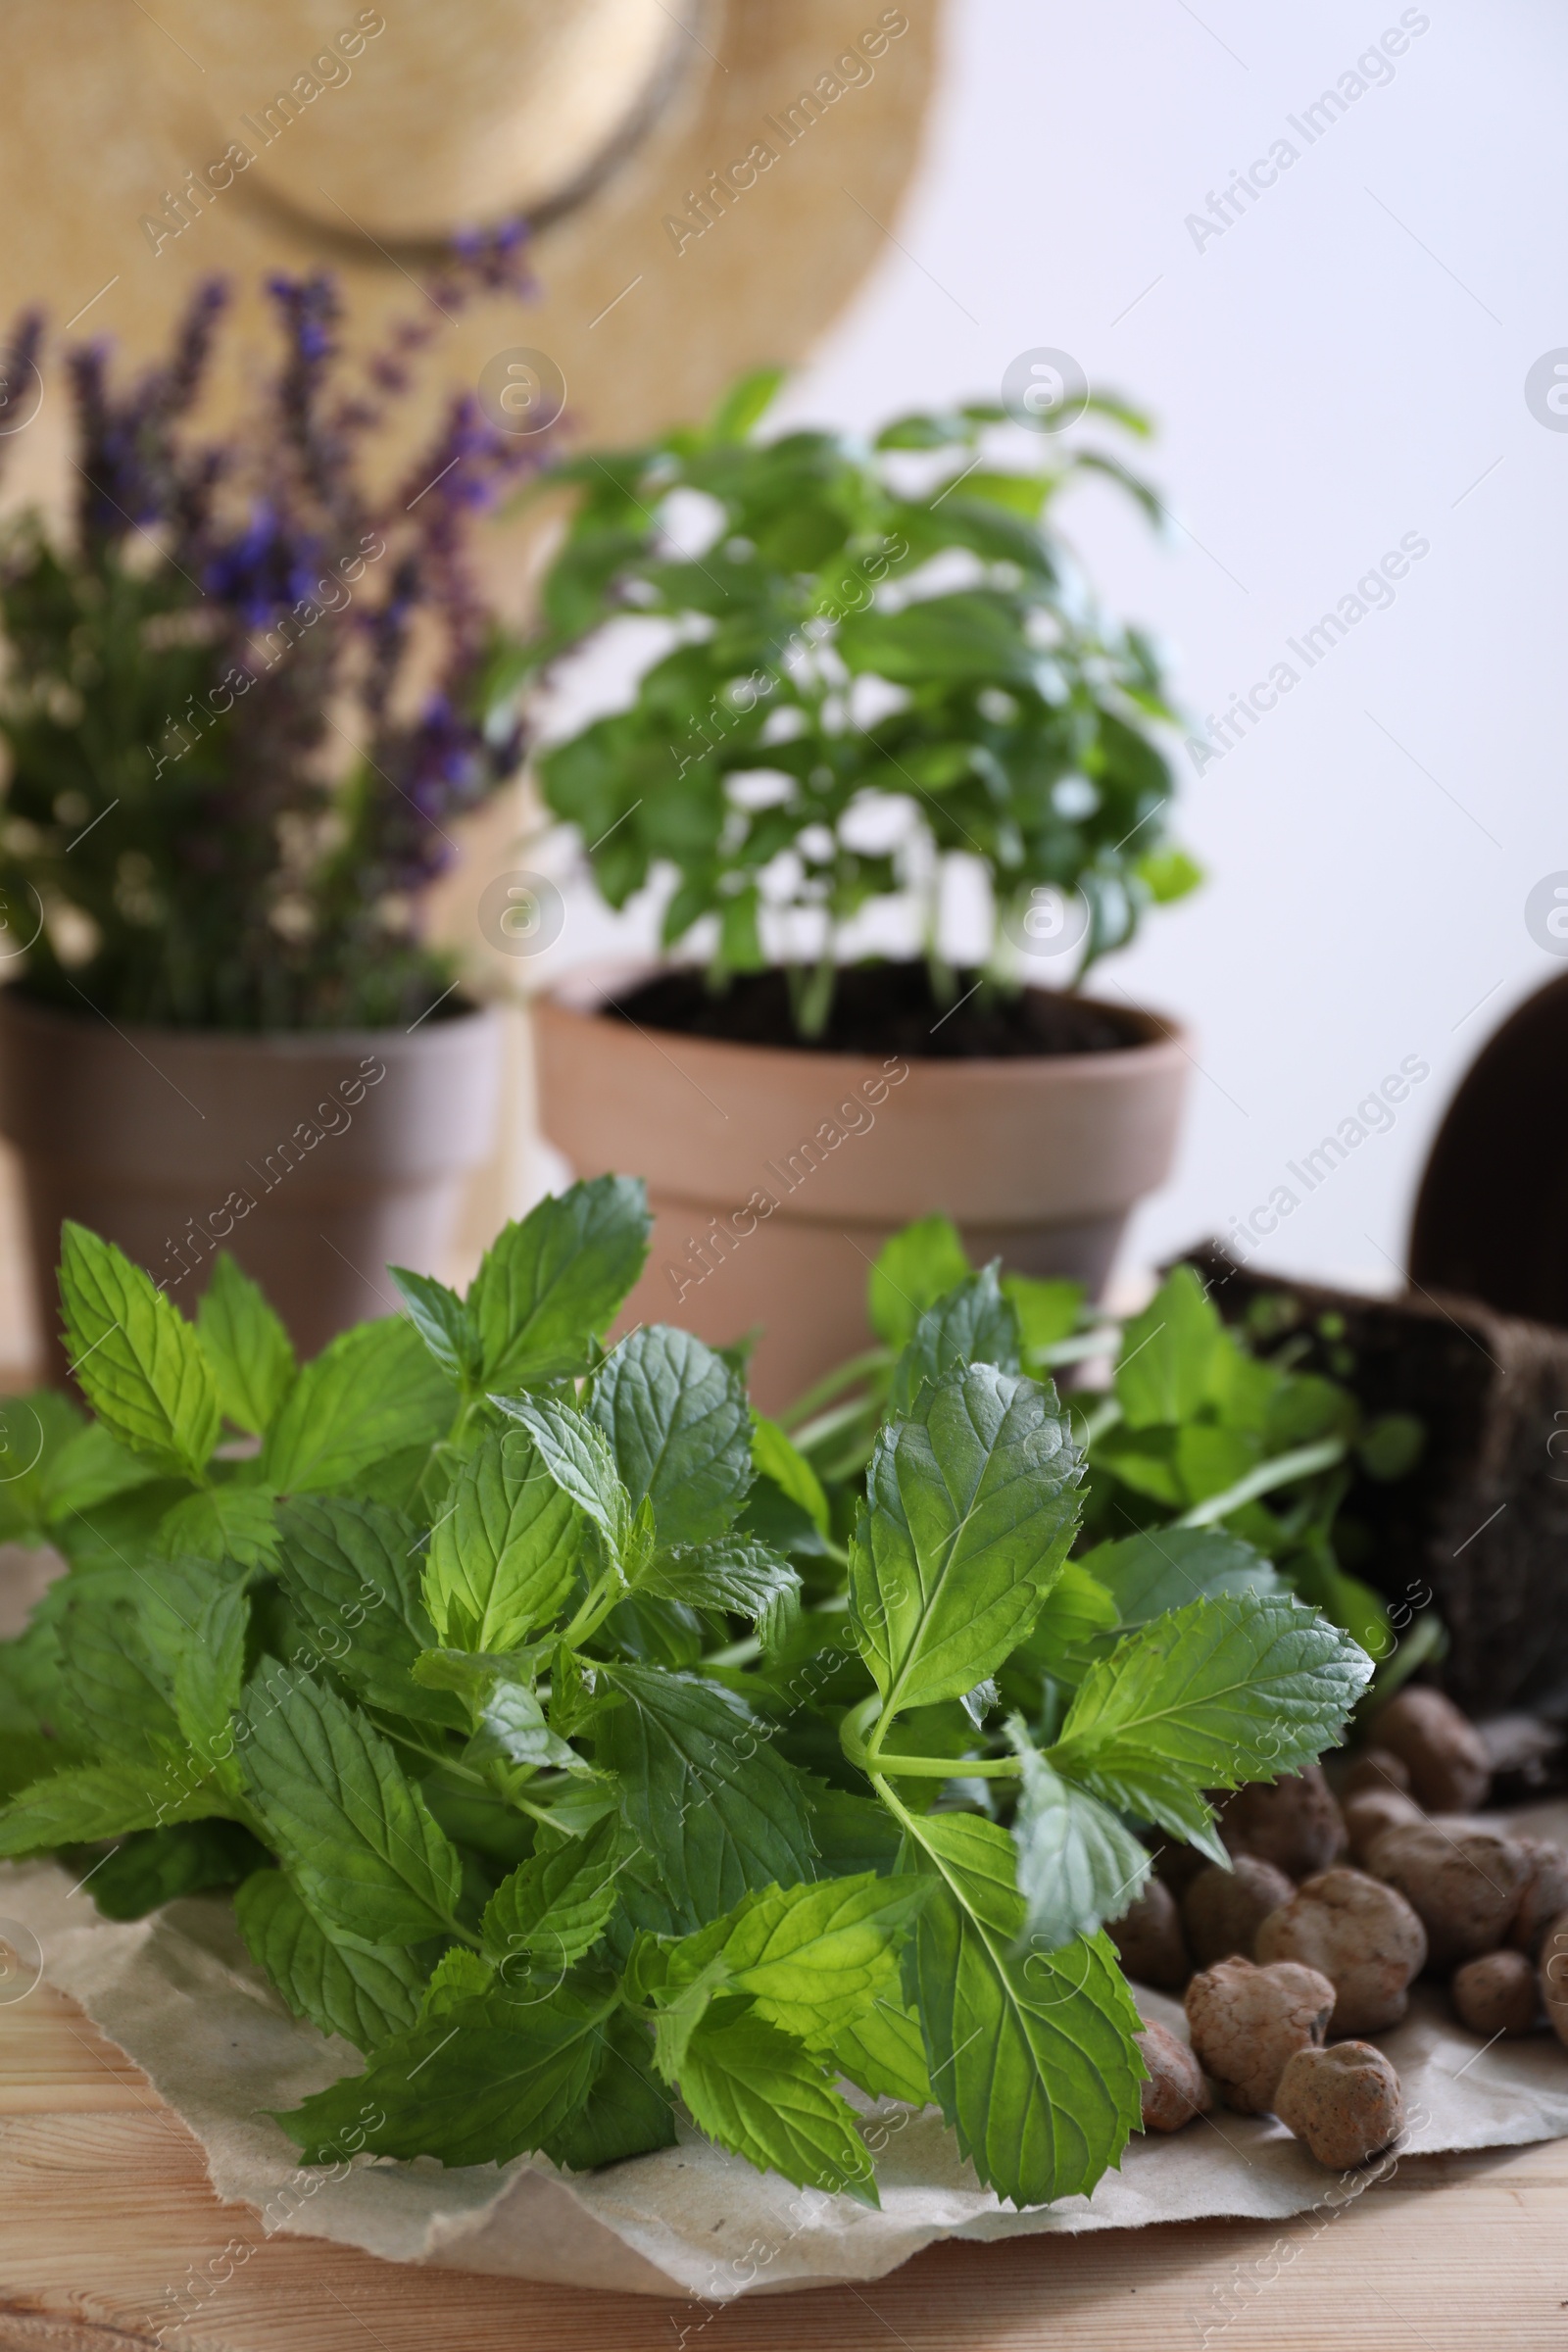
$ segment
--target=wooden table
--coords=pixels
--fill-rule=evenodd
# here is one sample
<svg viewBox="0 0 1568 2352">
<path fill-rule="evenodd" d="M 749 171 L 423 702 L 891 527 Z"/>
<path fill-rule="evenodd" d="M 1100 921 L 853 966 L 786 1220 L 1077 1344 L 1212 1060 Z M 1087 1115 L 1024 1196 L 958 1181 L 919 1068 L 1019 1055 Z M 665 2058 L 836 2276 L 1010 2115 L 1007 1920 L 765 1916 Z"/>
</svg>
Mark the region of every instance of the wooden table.
<svg viewBox="0 0 1568 2352">
<path fill-rule="evenodd" d="M 162 2343 L 212 2352 L 1013 2352 L 1089 2346 L 1130 2352 L 1183 2352 L 1186 2346 L 1329 2348 L 1342 2352 L 1468 2352 L 1568 2345 L 1568 2141 L 1491 2155 L 1407 2160 L 1394 2177 L 1333 2213 L 1278 2225 L 1198 2224 L 1001 2244 L 936 2246 L 875 2284 L 745 2300 L 729 2307 L 574 2290 L 391 2264 L 320 2240 L 263 2234 L 258 2216 L 212 2194 L 198 2145 L 138 2072 L 67 1997 L 44 1985 L 0 2013 L 0 2352 L 141 2352 L 159 2341 L 156 2315 L 172 2288 L 186 2287 L 186 2321 L 164 2331 Z M 186 2285 L 228 2246 L 232 2278 L 204 2300 Z"/>
</svg>

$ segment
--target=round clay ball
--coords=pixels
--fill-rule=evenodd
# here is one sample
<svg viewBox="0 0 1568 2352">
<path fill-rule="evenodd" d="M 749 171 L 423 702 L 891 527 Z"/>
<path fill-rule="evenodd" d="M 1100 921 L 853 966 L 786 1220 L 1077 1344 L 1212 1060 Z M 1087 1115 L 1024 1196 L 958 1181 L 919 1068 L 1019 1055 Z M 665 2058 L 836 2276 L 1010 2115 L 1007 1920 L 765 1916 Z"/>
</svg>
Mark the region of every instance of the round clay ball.
<svg viewBox="0 0 1568 2352">
<path fill-rule="evenodd" d="M 1363 1865 L 1371 1847 L 1387 1829 L 1422 1823 L 1427 1818 L 1414 1800 L 1396 1789 L 1357 1791 L 1348 1796 L 1343 1810 L 1351 1860 Z"/>
<path fill-rule="evenodd" d="M 1263 1918 L 1292 1897 L 1293 1884 L 1279 1869 L 1255 1856 L 1241 1853 L 1230 1871 L 1210 1863 L 1192 1880 L 1182 1897 L 1182 1920 L 1194 1965 L 1202 1969 L 1233 1955 L 1255 1959 L 1254 1940 Z"/>
<path fill-rule="evenodd" d="M 1207 1857 L 1195 1847 L 1175 1841 L 1164 1841 L 1154 1851 L 1154 1873 L 1179 1900 L 1186 1886 L 1198 1872 L 1208 1866 Z"/>
<path fill-rule="evenodd" d="M 1386 1747 L 1370 1747 L 1360 1751 L 1348 1766 L 1339 1785 L 1342 1804 L 1350 1796 L 1363 1791 L 1411 1793 L 1410 1772 L 1401 1758 Z"/>
<path fill-rule="evenodd" d="M 1491 1785 L 1491 1770 L 1485 1746 L 1471 1721 L 1438 1690 L 1416 1686 L 1399 1691 L 1374 1718 L 1371 1735 L 1376 1745 L 1391 1750 L 1407 1766 L 1413 1796 L 1429 1812 L 1472 1812 L 1485 1803 Z"/>
<path fill-rule="evenodd" d="M 1231 1958 L 1193 1978 L 1184 2002 L 1194 2053 L 1229 2107 L 1241 2113 L 1265 2113 L 1273 2106 L 1275 2089 L 1288 2060 L 1298 2050 L 1322 2044 L 1336 1997 L 1332 1982 L 1315 1970 L 1289 1961 L 1259 1968 L 1244 1958 Z"/>
<path fill-rule="evenodd" d="M 1468 1961 L 1455 1972 L 1449 1989 L 1456 2013 L 1467 2028 L 1489 2040 L 1500 2034 L 1522 2034 L 1533 2031 L 1539 2015 L 1540 2001 L 1536 1966 L 1524 1950 L 1502 1948 Z"/>
<path fill-rule="evenodd" d="M 1335 1984 L 1337 1999 L 1328 2032 L 1337 2036 L 1375 2034 L 1400 2021 L 1408 2005 L 1408 1986 L 1426 1962 L 1427 1936 L 1420 1918 L 1397 1889 L 1352 1868 L 1337 1867 L 1306 1881 L 1284 1907 L 1272 1913 L 1260 1926 L 1255 1956 L 1264 1963 L 1293 1959 L 1319 1971 Z"/>
<path fill-rule="evenodd" d="M 1327 2047 L 1304 2047 L 1288 2061 L 1277 2086 L 1273 2111 L 1320 2164 L 1340 2172 L 1359 2166 L 1386 2148 L 1398 2136 L 1403 2125 L 1402 2093 L 1396 2073 L 1383 2052 L 1368 2042 L 1348 2039 Z"/>
<path fill-rule="evenodd" d="M 1568 1911 L 1549 1924 L 1541 1944 L 1538 1965 L 1539 1988 L 1548 2021 L 1560 2041 L 1568 2046 Z"/>
<path fill-rule="evenodd" d="M 1143 2129 L 1170 2133 L 1181 2129 L 1197 2115 L 1208 2112 L 1212 2102 L 1211 2090 L 1191 2048 L 1167 2029 L 1154 2022 L 1134 2036 L 1149 2069 L 1149 2078 L 1141 2086 Z"/>
<path fill-rule="evenodd" d="M 1373 1845 L 1366 1860 L 1370 1874 L 1396 1887 L 1418 1914 L 1427 1932 L 1430 1961 L 1444 1969 L 1500 1945 L 1512 1925 L 1530 1869 L 1529 1859 L 1518 1843 L 1491 1830 L 1449 1824 L 1427 1823 L 1390 1829 Z"/>
<path fill-rule="evenodd" d="M 1568 1909 L 1568 1852 L 1560 1846 L 1524 1838 L 1517 1841 L 1532 1865 L 1509 1935 L 1509 1941 L 1532 1956 L 1537 1952 L 1548 1925 Z"/>
<path fill-rule="evenodd" d="M 1161 1990 L 1180 1990 L 1193 1973 L 1174 1894 L 1159 1879 L 1152 1879 L 1121 1919 L 1108 1924 L 1107 1932 L 1128 1977 Z"/>
<path fill-rule="evenodd" d="M 1231 1854 L 1250 1853 L 1298 1880 L 1329 1866 L 1346 1846 L 1343 1816 L 1320 1768 L 1312 1766 L 1298 1774 L 1285 1776 L 1273 1784 L 1247 1785 L 1225 1802 L 1221 1824 L 1222 1838 Z"/>
</svg>

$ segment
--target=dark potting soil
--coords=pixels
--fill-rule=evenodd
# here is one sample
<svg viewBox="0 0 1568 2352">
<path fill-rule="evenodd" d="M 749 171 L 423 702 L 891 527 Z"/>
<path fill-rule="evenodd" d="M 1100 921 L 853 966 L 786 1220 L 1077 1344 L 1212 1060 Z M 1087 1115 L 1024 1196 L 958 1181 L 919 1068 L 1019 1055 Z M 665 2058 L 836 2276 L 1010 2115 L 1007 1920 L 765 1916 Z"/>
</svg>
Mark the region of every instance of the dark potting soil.
<svg viewBox="0 0 1568 2352">
<path fill-rule="evenodd" d="M 786 974 L 780 968 L 735 977 L 723 993 L 711 993 L 700 971 L 683 969 L 662 973 L 604 1009 L 644 1027 L 748 1045 L 909 1058 L 1020 1058 L 1115 1051 L 1145 1043 L 1149 1032 L 1138 1016 L 1056 992 L 1027 989 L 1009 998 L 989 989 L 969 996 L 980 976 L 971 970 L 956 973 L 956 1004 L 951 1009 L 935 998 L 925 963 L 908 961 L 845 966 L 840 974 L 829 1024 L 818 1038 L 802 1039 L 793 1026 Z"/>
</svg>

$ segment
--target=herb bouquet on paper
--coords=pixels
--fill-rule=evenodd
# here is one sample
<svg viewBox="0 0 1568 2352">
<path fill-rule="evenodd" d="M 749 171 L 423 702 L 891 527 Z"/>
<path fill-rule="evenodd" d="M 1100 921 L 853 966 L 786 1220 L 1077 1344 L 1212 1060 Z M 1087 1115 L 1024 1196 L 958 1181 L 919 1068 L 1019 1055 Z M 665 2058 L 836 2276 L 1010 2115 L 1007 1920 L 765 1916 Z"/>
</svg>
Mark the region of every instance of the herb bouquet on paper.
<svg viewBox="0 0 1568 2352">
<path fill-rule="evenodd" d="M 497 1240 L 466 1298 L 398 1273 L 409 1317 L 361 1326 L 301 1369 L 259 1292 L 223 1260 L 193 1328 L 115 1250 L 73 1227 L 61 1276 L 67 1334 L 97 1421 L 39 1396 L 40 1458 L 3 1493 L 13 1533 L 56 1542 L 71 1561 L 21 1640 L 0 1651 L 8 1786 L 0 1851 L 78 1859 L 104 1912 L 132 1918 L 180 1892 L 232 1886 L 240 1931 L 289 2007 L 366 2052 L 365 2068 L 279 2118 L 309 2163 L 345 2144 L 470 2166 L 536 2151 L 576 2171 L 671 2144 L 681 2116 L 757 2167 L 875 2203 L 875 2173 L 851 2093 L 940 2106 L 982 2180 L 1019 2206 L 1093 2188 L 1140 2119 L 1139 2015 L 1102 1924 L 1125 1911 L 1150 1873 L 1149 1825 L 1222 1855 L 1207 1792 L 1299 1769 L 1338 1737 L 1370 1669 L 1365 1654 L 1230 1540 L 1211 1592 L 1193 1558 L 1194 1598 L 1126 1632 L 1090 1572 L 1063 1568 L 1078 1526 L 1084 1460 L 1053 1387 L 1023 1371 L 1019 1311 L 991 1273 L 963 1276 L 913 1317 L 890 1374 L 853 1522 L 780 1426 L 750 1411 L 739 1362 L 669 1327 L 638 1328 L 607 1353 L 600 1339 L 643 1264 L 647 1217 L 639 1185 L 606 1177 L 546 1202 Z"/>
</svg>

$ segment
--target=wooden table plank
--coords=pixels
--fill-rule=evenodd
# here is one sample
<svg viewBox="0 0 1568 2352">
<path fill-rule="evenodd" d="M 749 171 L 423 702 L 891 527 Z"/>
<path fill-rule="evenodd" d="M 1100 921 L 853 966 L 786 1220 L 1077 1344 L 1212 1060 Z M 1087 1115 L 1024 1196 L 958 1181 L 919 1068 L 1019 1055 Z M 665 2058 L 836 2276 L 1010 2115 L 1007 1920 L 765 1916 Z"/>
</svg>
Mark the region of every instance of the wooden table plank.
<svg viewBox="0 0 1568 2352">
<path fill-rule="evenodd" d="M 143 2352 L 156 2343 L 201 2352 L 1172 2352 L 1204 2344 L 1228 2351 L 1472 2352 L 1483 2343 L 1528 2352 L 1568 2341 L 1568 2142 L 1481 2156 L 1416 2159 L 1341 2208 L 1280 2225 L 1197 2224 L 991 2246 L 937 2246 L 877 2283 L 710 2306 L 680 2299 L 610 2295 L 386 2263 L 320 2240 L 264 2235 L 258 2215 L 213 2195 L 197 2143 L 137 2072 L 66 1997 L 44 1986 L 0 2014 L 0 2352 Z"/>
</svg>

